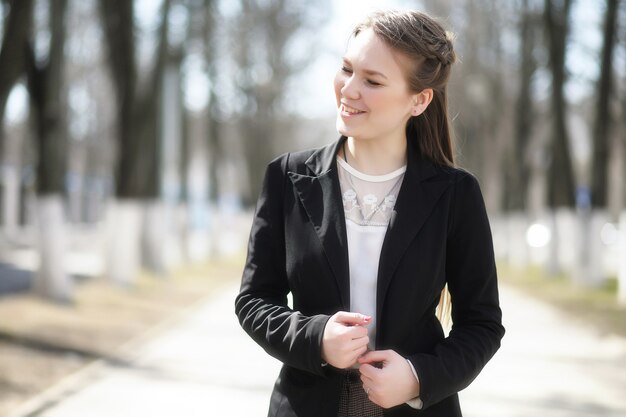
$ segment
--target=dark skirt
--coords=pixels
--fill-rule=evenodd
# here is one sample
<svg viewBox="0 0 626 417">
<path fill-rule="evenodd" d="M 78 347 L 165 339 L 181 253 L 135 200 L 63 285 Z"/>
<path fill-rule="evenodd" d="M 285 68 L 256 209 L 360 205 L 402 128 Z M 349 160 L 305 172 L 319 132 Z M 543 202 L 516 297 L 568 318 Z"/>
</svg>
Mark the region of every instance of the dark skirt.
<svg viewBox="0 0 626 417">
<path fill-rule="evenodd" d="M 379 406 L 370 401 L 363 388 L 362 382 L 358 370 L 347 371 L 340 395 L 338 417 L 383 417 L 383 409 Z"/>
</svg>

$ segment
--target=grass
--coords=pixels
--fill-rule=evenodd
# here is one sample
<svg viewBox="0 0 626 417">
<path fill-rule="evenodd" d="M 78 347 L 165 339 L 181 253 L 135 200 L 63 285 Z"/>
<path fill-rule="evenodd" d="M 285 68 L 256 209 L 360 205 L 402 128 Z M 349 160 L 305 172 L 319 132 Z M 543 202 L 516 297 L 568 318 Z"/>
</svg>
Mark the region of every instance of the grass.
<svg viewBox="0 0 626 417">
<path fill-rule="evenodd" d="M 52 303 L 29 293 L 0 298 L 0 395 L 0 415 L 8 415 L 12 409 L 66 376 L 99 359 L 122 365 L 130 360 L 129 351 L 120 349 L 158 325 L 178 315 L 195 303 L 210 296 L 223 285 L 240 278 L 243 261 L 240 257 L 178 269 L 168 278 L 156 277 L 142 272 L 133 288 L 119 288 L 100 278 L 87 280 L 77 286 L 73 303 L 69 304 Z"/>
<path fill-rule="evenodd" d="M 568 313 L 573 320 L 590 324 L 607 334 L 613 333 L 626 338 L 626 308 L 617 303 L 617 281 L 616 277 L 609 278 L 604 285 L 596 287 L 589 287 L 576 284 L 566 275 L 549 276 L 542 268 L 534 266 L 523 269 L 515 268 L 503 263 L 498 264 L 499 277 L 502 282 L 513 286 Z"/>
</svg>

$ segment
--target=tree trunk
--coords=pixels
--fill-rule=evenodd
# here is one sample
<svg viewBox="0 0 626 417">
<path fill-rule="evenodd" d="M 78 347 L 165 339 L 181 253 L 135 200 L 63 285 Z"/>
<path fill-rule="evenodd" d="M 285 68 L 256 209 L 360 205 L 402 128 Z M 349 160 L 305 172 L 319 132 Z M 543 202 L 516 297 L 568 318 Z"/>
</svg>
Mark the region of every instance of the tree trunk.
<svg viewBox="0 0 626 417">
<path fill-rule="evenodd" d="M 592 178 L 591 195 L 593 208 L 607 208 L 608 158 L 609 144 L 612 120 L 610 104 L 612 92 L 613 62 L 613 52 L 616 41 L 616 32 L 618 9 L 618 0 L 607 0 L 607 6 L 605 15 L 604 30 L 600 75 L 598 82 L 598 86 L 595 123 L 594 128 L 594 136 L 593 157 L 591 174 Z"/>
<path fill-rule="evenodd" d="M 19 78 L 24 73 L 25 51 L 26 42 L 31 31 L 33 10 L 33 0 L 11 0 L 5 2 L 5 8 L 8 4 L 9 14 L 5 17 L 4 26 L 4 31 L 0 53 L 0 123 L 3 123 L 5 110 L 9 95 L 13 87 Z M 4 161 L 4 130 L 0 128 L 0 162 Z"/>
<path fill-rule="evenodd" d="M 2 186 L 0 190 L 2 194 L 0 201 L 2 205 L 1 210 L 2 215 L 1 222 L 6 237 L 9 239 L 15 238 L 18 232 L 20 208 L 21 184 L 20 172 L 19 167 L 12 164 L 4 168 L 1 173 L 2 177 Z"/>
<path fill-rule="evenodd" d="M 204 54 L 208 69 L 208 73 L 211 84 L 207 111 L 208 117 L 207 148 L 208 158 L 208 179 L 209 201 L 215 205 L 218 200 L 220 191 L 218 182 L 219 162 L 223 157 L 221 130 L 221 126 L 219 117 L 220 109 L 220 99 L 215 87 L 218 82 L 218 72 L 217 67 L 218 63 L 216 29 L 216 4 L 215 0 L 204 0 L 204 12 L 203 39 L 205 47 Z"/>
<path fill-rule="evenodd" d="M 626 256 L 621 256 L 619 261 L 618 280 L 618 301 L 621 306 L 626 306 Z M 620 253 L 626 253 L 626 211 L 623 211 L 620 217 L 619 224 L 620 242 L 619 240 L 620 249 Z"/>
<path fill-rule="evenodd" d="M 176 59 L 170 63 L 164 72 L 162 94 L 160 117 L 159 125 L 162 132 L 162 142 L 157 144 L 162 149 L 157 154 L 162 156 L 155 166 L 161 167 L 160 171 L 162 188 L 155 193 L 159 197 L 146 201 L 142 244 L 142 252 L 143 266 L 153 273 L 162 276 L 167 275 L 174 263 L 179 263 L 180 259 L 175 259 L 170 256 L 174 253 L 180 254 L 180 247 L 179 234 L 170 232 L 175 220 L 173 214 L 180 199 L 180 192 L 182 179 L 180 173 L 182 120 L 181 119 L 182 97 L 180 73 L 180 60 Z"/>
<path fill-rule="evenodd" d="M 135 284 L 140 268 L 140 252 L 141 220 L 143 209 L 143 205 L 140 199 L 119 199 L 110 202 L 106 214 L 107 233 L 106 242 L 106 270 L 107 278 L 117 285 L 124 287 L 131 287 Z"/>
<path fill-rule="evenodd" d="M 72 298 L 72 289 L 71 280 L 66 271 L 65 262 L 65 236 L 63 198 L 66 162 L 65 158 L 67 145 L 66 140 L 65 118 L 62 94 L 64 93 L 63 82 L 64 50 L 66 34 L 66 19 L 67 0 L 50 1 L 49 18 L 50 44 L 47 61 L 43 64 L 36 63 L 33 47 L 28 47 L 27 63 L 28 86 L 33 113 L 34 130 L 38 147 L 37 180 L 37 191 L 39 223 L 40 257 L 41 261 L 35 288 L 41 295 L 66 302 Z"/>
<path fill-rule="evenodd" d="M 562 0 L 560 8 L 552 2 L 555 0 L 545 0 L 544 20 L 548 39 L 549 67 L 552 76 L 551 107 L 551 138 L 548 152 L 550 161 L 548 169 L 547 188 L 547 202 L 552 211 L 552 237 L 550 241 L 551 255 L 548 267 L 548 271 L 551 276 L 555 276 L 561 273 L 561 262 L 559 258 L 561 241 L 556 219 L 558 208 L 574 207 L 575 188 L 566 121 L 566 102 L 564 94 L 564 86 L 566 78 L 565 55 L 571 6 L 572 0 Z"/>
<path fill-rule="evenodd" d="M 527 197 L 530 178 L 530 171 L 527 159 L 529 141 L 532 133 L 534 117 L 531 93 L 532 78 L 537 67 L 533 54 L 535 43 L 535 17 L 528 4 L 528 0 L 523 0 L 521 8 L 520 41 L 519 89 L 516 106 L 515 132 L 513 138 L 513 142 L 506 165 L 503 170 L 507 176 L 509 185 L 505 194 L 506 198 L 506 209 L 512 211 L 527 211 Z"/>
<path fill-rule="evenodd" d="M 34 291 L 41 296 L 60 302 L 71 302 L 73 298 L 73 281 L 67 272 L 66 267 L 67 234 L 65 225 L 63 199 L 60 194 L 50 194 L 48 195 L 38 195 L 36 204 L 37 208 L 38 251 L 40 260 L 38 270 L 35 275 L 34 286 Z"/>
<path fill-rule="evenodd" d="M 564 207 L 573 207 L 575 190 L 573 170 L 570 153 L 569 140 L 566 123 L 566 102 L 564 94 L 564 86 L 566 79 L 565 55 L 572 0 L 563 0 L 561 7 L 556 10 L 552 0 L 545 0 L 545 19 L 549 45 L 549 64 L 552 77 L 552 97 L 551 101 L 552 119 L 552 135 L 549 154 L 551 161 L 548 176 L 548 203 L 551 208 Z"/>
<path fill-rule="evenodd" d="M 249 192 L 243 202 L 248 206 L 252 206 L 257 199 L 265 167 L 274 155 L 275 133 L 287 134 L 276 130 L 276 126 L 282 97 L 287 89 L 290 78 L 297 70 L 296 66 L 287 59 L 289 42 L 295 33 L 307 25 L 307 14 L 314 8 L 306 3 L 300 8 L 291 8 L 287 0 L 262 1 L 258 0 L 242 0 L 235 36 L 239 37 L 234 53 L 239 73 L 238 86 L 245 99 L 245 108 L 241 109 L 242 130 L 248 173 Z M 265 68 L 269 76 L 256 77 L 257 68 Z"/>
<path fill-rule="evenodd" d="M 247 195 L 244 199 L 244 205 L 253 207 L 260 193 L 265 168 L 272 158 L 274 154 L 273 147 L 272 123 L 269 116 L 258 116 L 255 118 L 242 121 L 243 142 L 245 147 L 245 155 L 247 163 L 248 185 L 249 186 Z"/>
<path fill-rule="evenodd" d="M 100 0 L 100 10 L 108 46 L 110 66 L 118 104 L 117 136 L 118 140 L 118 163 L 116 169 L 116 197 L 120 200 L 117 205 L 121 208 L 121 222 L 132 223 L 134 229 L 123 237 L 119 234 L 111 234 L 112 241 L 110 246 L 115 248 L 127 244 L 134 248 L 140 247 L 141 228 L 140 223 L 134 216 L 142 211 L 137 201 L 143 199 L 153 201 L 161 197 L 161 141 L 161 127 L 159 123 L 161 107 L 162 81 L 168 54 L 168 19 L 171 1 L 165 0 L 162 6 L 161 22 L 158 31 L 156 58 L 147 77 L 140 79 L 137 68 L 134 24 L 133 2 L 124 0 Z M 108 258 L 108 271 L 114 281 L 130 285 L 135 276 L 123 277 L 123 274 L 136 274 L 135 258 L 113 249 Z M 161 270 L 150 261 L 159 257 L 152 254 L 144 258 L 149 269 Z M 147 248 L 159 247 L 155 242 L 146 245 Z M 121 242 L 124 238 L 136 239 L 132 242 Z"/>
<path fill-rule="evenodd" d="M 24 74 L 25 46 L 32 26 L 33 6 L 33 0 L 12 0 L 5 2 L 5 8 L 10 9 L 4 20 L 4 31 L 0 53 L 0 164 L 7 164 L 7 158 L 5 144 L 5 133 L 4 118 L 6 106 L 9 96 L 16 82 Z M 15 169 L 7 168 L 0 170 L 0 226 L 4 226 L 9 237 L 14 236 L 16 232 L 18 223 L 20 179 L 20 169 L 14 164 Z"/>
</svg>

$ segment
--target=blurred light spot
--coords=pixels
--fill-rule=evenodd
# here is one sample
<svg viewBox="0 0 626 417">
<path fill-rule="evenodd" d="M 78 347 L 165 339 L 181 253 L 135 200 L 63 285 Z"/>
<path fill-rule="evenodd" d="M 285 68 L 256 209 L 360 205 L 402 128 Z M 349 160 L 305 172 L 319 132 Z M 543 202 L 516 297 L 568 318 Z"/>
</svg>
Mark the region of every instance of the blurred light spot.
<svg viewBox="0 0 626 417">
<path fill-rule="evenodd" d="M 185 106 L 191 110 L 198 112 L 204 109 L 208 103 L 210 91 L 210 82 L 204 66 L 204 62 L 201 56 L 197 54 L 191 54 L 185 61 L 183 65 L 183 70 L 185 74 L 184 79 L 184 96 Z"/>
<path fill-rule="evenodd" d="M 601 240 L 605 245 L 609 246 L 617 244 L 619 239 L 619 232 L 615 224 L 611 223 L 605 223 L 602 228 L 600 234 Z"/>
<path fill-rule="evenodd" d="M 187 7 L 181 4 L 176 4 L 171 7 L 169 14 L 169 40 L 172 45 L 179 45 L 183 43 L 187 35 L 187 29 L 189 22 L 189 16 Z"/>
<path fill-rule="evenodd" d="M 7 102 L 6 118 L 9 124 L 17 124 L 22 122 L 26 119 L 27 111 L 28 93 L 23 83 L 19 83 L 12 89 Z"/>
<path fill-rule="evenodd" d="M 551 233 L 550 229 L 546 226 L 538 223 L 535 223 L 528 228 L 526 235 L 527 242 L 529 246 L 536 248 L 544 247 L 550 242 L 551 238 Z"/>
</svg>

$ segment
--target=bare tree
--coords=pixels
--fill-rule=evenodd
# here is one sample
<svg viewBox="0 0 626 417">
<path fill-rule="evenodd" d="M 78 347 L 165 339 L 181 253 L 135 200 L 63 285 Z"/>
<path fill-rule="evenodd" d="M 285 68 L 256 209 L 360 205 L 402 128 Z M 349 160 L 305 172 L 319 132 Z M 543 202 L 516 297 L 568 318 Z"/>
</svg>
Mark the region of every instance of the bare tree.
<svg viewBox="0 0 626 417">
<path fill-rule="evenodd" d="M 520 19 L 519 28 L 520 47 L 519 52 L 519 84 L 517 96 L 515 118 L 515 128 L 512 145 L 509 149 L 508 156 L 505 160 L 506 166 L 502 167 L 507 180 L 507 191 L 503 195 L 505 199 L 505 207 L 509 210 L 522 211 L 527 209 L 527 202 L 528 186 L 530 178 L 530 169 L 527 158 L 529 142 L 532 134 L 535 116 L 533 102 L 531 94 L 532 78 L 537 68 L 537 64 L 533 52 L 536 46 L 537 18 L 536 12 L 529 6 L 529 0 L 522 0 L 519 12 Z"/>
<path fill-rule="evenodd" d="M 190 16 L 189 29 L 187 37 L 188 49 L 193 49 L 192 53 L 200 52 L 203 58 L 207 76 L 209 80 L 208 103 L 206 111 L 206 124 L 202 127 L 206 129 L 206 151 L 208 170 L 208 185 L 210 201 L 217 202 L 219 191 L 218 175 L 220 162 L 223 157 L 220 112 L 220 97 L 217 91 L 218 79 L 218 60 L 224 57 L 219 55 L 218 30 L 219 14 L 217 2 L 213 0 L 189 0 L 188 5 Z M 191 116 L 186 112 L 184 116 L 187 124 L 191 123 Z"/>
<path fill-rule="evenodd" d="M 8 7 L 9 11 L 6 15 L 4 25 L 4 30 L 0 52 L 0 121 L 4 116 L 5 109 L 10 92 L 17 81 L 24 73 L 25 51 L 25 45 L 31 30 L 33 1 L 31 0 L 4 0 L 4 8 Z M 3 138 L 2 131 L 0 128 L 0 159 L 2 159 L 2 152 Z"/>
<path fill-rule="evenodd" d="M 596 111 L 594 126 L 594 139 L 592 169 L 591 173 L 592 179 L 591 193 L 593 206 L 597 208 L 605 208 L 608 202 L 607 197 L 609 141 L 613 123 L 613 118 L 611 112 L 611 98 L 613 91 L 613 53 L 616 41 L 618 6 L 619 0 L 608 0 L 604 18 L 603 43 L 601 57 L 600 75 L 598 81 Z"/>
<path fill-rule="evenodd" d="M 573 207 L 575 191 L 574 179 L 566 120 L 566 102 L 564 92 L 564 86 L 566 79 L 565 57 L 571 10 L 572 0 L 557 1 L 553 0 L 545 0 L 544 18 L 548 41 L 549 61 L 549 69 L 552 76 L 551 95 L 551 106 L 552 130 L 549 155 L 551 160 L 548 177 L 548 203 L 551 208 L 564 207 Z"/>
<path fill-rule="evenodd" d="M 65 106 L 63 83 L 64 49 L 66 34 L 66 23 L 67 0 L 49 1 L 49 24 L 50 40 L 47 58 L 42 62 L 37 60 L 33 46 L 29 43 L 27 57 L 27 75 L 31 106 L 34 111 L 33 122 L 39 157 L 37 165 L 37 201 L 39 232 L 40 266 L 35 284 L 36 291 L 45 296 L 64 301 L 71 299 L 72 284 L 65 268 L 64 258 L 65 252 L 64 208 L 63 203 L 64 182 L 66 169 L 65 155 L 67 146 L 66 139 Z"/>
<path fill-rule="evenodd" d="M 24 73 L 26 42 L 31 31 L 33 0 L 6 0 L 2 3 L 5 16 L 3 24 L 4 30 L 0 52 L 0 163 L 7 163 L 7 149 L 5 149 L 5 137 L 4 118 L 6 105 L 10 94 L 15 84 Z M 0 175 L 1 192 L 0 197 L 0 221 L 9 232 L 17 226 L 17 211 L 19 188 L 19 175 L 15 169 L 3 169 Z"/>
<path fill-rule="evenodd" d="M 107 41 L 109 62 L 117 100 L 117 114 L 118 162 L 116 170 L 116 195 L 118 200 L 112 214 L 114 226 L 108 259 L 108 273 L 114 281 L 127 284 L 136 276 L 140 253 L 139 247 L 141 231 L 142 200 L 149 199 L 155 201 L 159 195 L 161 182 L 159 166 L 160 156 L 159 128 L 158 117 L 161 104 L 161 90 L 164 70 L 167 59 L 168 37 L 168 19 L 171 1 L 163 0 L 161 18 L 157 36 L 157 49 L 152 66 L 148 71 L 138 68 L 135 37 L 135 24 L 133 2 L 125 0 L 100 0 L 100 12 Z"/>
<path fill-rule="evenodd" d="M 622 134 L 621 141 L 619 145 L 621 146 L 621 162 L 622 160 L 621 170 L 622 178 L 626 173 L 626 134 Z M 622 101 L 621 99 L 622 107 L 621 117 L 622 123 L 622 132 L 626 132 L 626 90 L 622 92 Z M 626 181 L 622 181 L 622 188 L 621 193 L 622 197 L 618 205 L 623 211 L 626 206 Z M 622 8 L 622 12 L 619 21 L 622 22 L 626 19 L 626 8 Z M 626 72 L 626 58 L 622 63 L 625 74 Z M 626 43 L 626 39 L 622 38 L 622 43 Z"/>
<path fill-rule="evenodd" d="M 456 141 L 458 145 L 457 162 L 480 177 L 485 194 L 486 205 L 491 212 L 501 211 L 504 195 L 503 191 L 505 183 L 503 176 L 499 174 L 511 139 L 514 96 L 510 81 L 515 68 L 511 66 L 509 58 L 510 54 L 503 42 L 505 32 L 509 30 L 511 15 L 510 10 L 511 6 L 490 0 L 478 0 L 460 3 L 455 9 L 454 18 L 450 25 L 458 34 L 455 46 L 459 60 L 455 66 L 450 84 L 450 110 L 454 121 Z"/>
<path fill-rule="evenodd" d="M 137 63 L 135 38 L 133 2 L 124 0 L 100 0 L 100 6 L 109 52 L 109 60 L 118 102 L 118 163 L 116 179 L 116 195 L 120 198 L 152 198 L 158 193 L 159 175 L 155 165 L 158 160 L 157 131 L 157 117 L 159 105 L 159 95 L 164 66 L 167 56 L 167 48 L 168 14 L 171 0 L 164 0 L 160 27 L 158 33 L 158 48 L 152 68 L 146 72 L 146 78 L 139 75 L 145 73 L 138 68 Z"/>
<path fill-rule="evenodd" d="M 249 192 L 245 201 L 250 206 L 260 191 L 262 173 L 265 166 L 274 153 L 275 136 L 288 134 L 277 129 L 278 113 L 283 96 L 291 76 L 299 69 L 299 65 L 288 58 L 288 44 L 300 30 L 311 26 L 311 15 L 321 5 L 302 1 L 274 0 L 265 1 L 253 0 L 240 0 L 241 10 L 236 23 L 235 62 L 238 68 L 237 80 L 239 89 L 245 99 L 240 118 L 240 124 L 243 137 L 248 173 Z"/>
<path fill-rule="evenodd" d="M 209 125 L 208 136 L 209 174 L 209 179 L 210 201 L 216 202 L 219 195 L 218 170 L 219 162 L 223 156 L 220 114 L 220 98 L 216 90 L 217 81 L 217 65 L 218 55 L 217 51 L 218 45 L 216 39 L 217 14 L 216 7 L 216 2 L 213 0 L 204 0 L 205 10 L 204 31 L 205 58 L 207 63 L 209 78 L 211 83 L 208 110 L 207 108 Z"/>
</svg>

